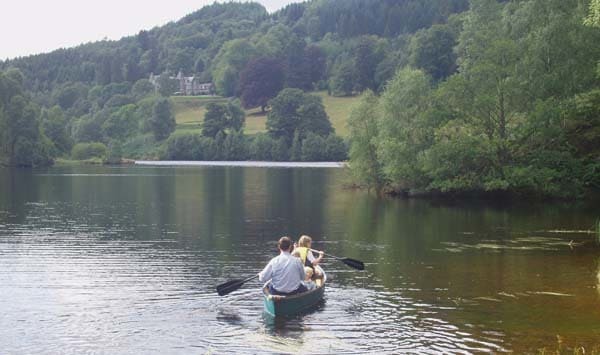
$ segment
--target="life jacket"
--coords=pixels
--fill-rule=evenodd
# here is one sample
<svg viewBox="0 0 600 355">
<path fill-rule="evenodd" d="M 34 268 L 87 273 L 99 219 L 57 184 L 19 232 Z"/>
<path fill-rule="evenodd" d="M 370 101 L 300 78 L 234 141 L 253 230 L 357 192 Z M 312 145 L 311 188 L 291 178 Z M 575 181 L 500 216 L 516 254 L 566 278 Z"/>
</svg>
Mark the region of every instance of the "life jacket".
<svg viewBox="0 0 600 355">
<path fill-rule="evenodd" d="M 308 266 L 307 263 L 307 257 L 309 249 L 305 247 L 296 247 L 296 249 L 300 255 L 300 259 L 301 259 L 303 265 Z"/>
</svg>

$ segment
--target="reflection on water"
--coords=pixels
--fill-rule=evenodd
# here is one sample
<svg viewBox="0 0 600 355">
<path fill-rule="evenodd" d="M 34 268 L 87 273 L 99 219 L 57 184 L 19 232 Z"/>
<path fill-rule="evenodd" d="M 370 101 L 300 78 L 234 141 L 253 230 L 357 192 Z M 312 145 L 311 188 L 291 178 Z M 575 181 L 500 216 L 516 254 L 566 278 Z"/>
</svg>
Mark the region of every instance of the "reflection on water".
<svg viewBox="0 0 600 355">
<path fill-rule="evenodd" d="M 600 295 L 600 257 L 598 260 L 598 264 L 597 281 L 596 290 L 598 291 L 599 297 Z"/>
<path fill-rule="evenodd" d="M 597 206 L 551 204 L 506 206 L 488 203 L 441 203 L 436 201 L 379 199 L 362 191 L 344 189 L 345 171 L 338 169 L 179 168 L 135 167 L 68 167 L 35 171 L 0 169 L 0 307 L 3 311 L 0 341 L 6 353 L 80 353 L 84 352 L 133 353 L 398 353 L 415 352 L 468 353 L 514 351 L 527 352 L 554 345 L 558 334 L 566 346 L 600 344 L 600 261 L 597 247 L 585 230 L 597 217 Z M 226 297 L 218 297 L 214 288 L 218 283 L 255 274 L 275 255 L 278 236 L 312 234 L 315 246 L 332 254 L 364 260 L 367 270 L 360 272 L 328 257 L 325 263 L 328 279 L 325 301 L 315 309 L 292 319 L 275 319 L 263 313 L 259 282 L 253 281 Z"/>
<path fill-rule="evenodd" d="M 272 336 L 290 338 L 301 339 L 305 330 L 307 330 L 304 324 L 303 320 L 308 313 L 306 312 L 293 318 L 274 317 L 263 311 L 262 318 L 266 333 Z"/>
</svg>

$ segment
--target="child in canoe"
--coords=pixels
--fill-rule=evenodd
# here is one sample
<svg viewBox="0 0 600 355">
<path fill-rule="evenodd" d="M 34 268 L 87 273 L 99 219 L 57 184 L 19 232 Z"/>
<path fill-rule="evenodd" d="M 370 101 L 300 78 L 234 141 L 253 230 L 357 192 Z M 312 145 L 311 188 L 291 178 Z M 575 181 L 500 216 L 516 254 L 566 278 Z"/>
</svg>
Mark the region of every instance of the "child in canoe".
<svg viewBox="0 0 600 355">
<path fill-rule="evenodd" d="M 302 283 L 309 291 L 314 289 L 317 287 L 316 283 L 312 280 L 313 274 L 313 269 L 307 266 L 303 269 L 305 270 L 306 277 L 304 281 Z"/>
<path fill-rule="evenodd" d="M 323 275 L 320 270 L 316 268 L 322 260 L 324 256 L 324 252 L 319 250 L 319 257 L 316 259 L 311 250 L 312 241 L 311 237 L 306 235 L 302 235 L 293 251 L 292 255 L 300 258 L 304 266 L 305 266 L 313 270 L 316 281 L 317 286 L 321 286 L 322 284 Z"/>
</svg>

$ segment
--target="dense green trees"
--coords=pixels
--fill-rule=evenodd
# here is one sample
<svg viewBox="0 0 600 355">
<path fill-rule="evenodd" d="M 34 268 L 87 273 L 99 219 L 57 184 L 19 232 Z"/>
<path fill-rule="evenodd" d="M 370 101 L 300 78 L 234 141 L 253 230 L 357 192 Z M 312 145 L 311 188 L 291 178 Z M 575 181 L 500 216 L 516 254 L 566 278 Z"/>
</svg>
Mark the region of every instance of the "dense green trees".
<svg viewBox="0 0 600 355">
<path fill-rule="evenodd" d="M 225 43 L 215 58 L 214 61 L 213 79 L 216 86 L 217 93 L 227 97 L 234 96 L 238 87 L 238 81 L 239 75 L 249 61 L 257 55 L 256 49 L 252 43 L 242 39 L 235 39 Z"/>
<path fill-rule="evenodd" d="M 303 161 L 307 162 L 324 161 L 343 161 L 347 159 L 347 147 L 342 138 L 332 135 L 325 137 L 309 132 L 305 140 L 298 140 L 294 147 L 290 147 L 283 139 L 274 139 L 267 134 L 262 133 L 254 136 L 245 136 L 239 130 L 225 136 L 221 133 L 214 138 L 190 133 L 176 133 L 170 136 L 165 145 L 164 151 L 160 153 L 160 158 L 168 160 L 200 160 L 213 161 L 217 160 L 240 161 L 245 160 L 268 161 Z M 297 148 L 297 152 L 291 152 Z"/>
<path fill-rule="evenodd" d="M 207 105 L 205 114 L 202 134 L 207 137 L 215 138 L 221 133 L 224 137 L 229 133 L 233 133 L 242 130 L 245 120 L 245 114 L 237 101 L 230 101 L 226 103 L 210 103 Z"/>
<path fill-rule="evenodd" d="M 360 38 L 354 50 L 354 88 L 358 93 L 368 89 L 375 90 L 375 72 L 378 64 L 383 59 L 385 42 L 377 39 L 377 37 L 365 36 Z"/>
<path fill-rule="evenodd" d="M 49 109 L 43 109 L 41 117 L 41 121 L 43 133 L 49 138 L 52 145 L 53 155 L 56 156 L 62 155 L 70 152 L 72 144 L 72 140 L 67 128 L 67 120 L 63 111 L 59 106 L 55 106 Z"/>
<path fill-rule="evenodd" d="M 468 6 L 468 0 L 417 0 L 395 1 L 372 0 L 367 2 L 360 0 L 344 0 L 342 1 L 315 1 L 307 8 L 299 22 L 306 28 L 306 32 L 314 39 L 323 37 L 326 33 L 339 33 L 341 37 L 346 38 L 358 36 L 365 34 L 372 34 L 380 36 L 396 36 L 406 33 L 413 33 L 422 28 L 428 27 L 446 17 L 451 13 L 464 11 Z"/>
<path fill-rule="evenodd" d="M 174 134 L 167 141 L 166 150 L 162 158 L 169 160 L 180 160 L 184 161 L 201 160 L 215 160 L 216 148 L 212 139 L 193 134 Z"/>
<path fill-rule="evenodd" d="M 354 82 L 355 74 L 353 62 L 346 58 L 340 58 L 334 67 L 332 76 L 330 77 L 329 84 L 330 93 L 335 96 L 347 96 L 351 95 L 354 91 Z"/>
<path fill-rule="evenodd" d="M 292 142 L 295 133 L 299 134 L 301 140 L 310 132 L 323 136 L 327 136 L 334 131 L 323 106 L 321 98 L 315 95 L 307 94 L 298 89 L 284 89 L 279 95 L 270 102 L 272 108 L 267 117 L 267 128 L 271 136 L 276 139 L 281 138 L 285 139 L 288 144 Z"/>
<path fill-rule="evenodd" d="M 401 4 L 385 0 L 361 1 L 320 0 L 311 3 L 293 4 L 270 16 L 261 5 L 250 3 L 226 3 L 207 6 L 175 22 L 116 41 L 102 41 L 37 55 L 0 62 L 0 69 L 18 68 L 23 72 L 22 88 L 29 92 L 42 127 L 41 140 L 45 140 L 51 153 L 66 157 L 74 144 L 99 142 L 109 147 L 119 147 L 123 154 L 156 156 L 159 144 L 173 132 L 172 109 L 166 101 L 155 97 L 156 93 L 166 98 L 179 90 L 178 83 L 170 78 L 180 72 L 213 82 L 219 95 L 240 97 L 245 107 L 258 106 L 263 107 L 284 88 L 296 88 L 303 91 L 328 90 L 335 95 L 350 95 L 368 89 L 381 90 L 400 64 L 408 40 L 400 37 L 437 23 L 443 23 L 452 14 L 466 10 L 466 0 L 412 1 Z M 269 141 L 258 139 L 261 155 L 266 157 L 269 143 L 273 160 L 302 159 L 302 143 L 311 131 L 327 141 L 332 130 L 319 100 L 302 95 L 290 121 L 272 114 Z M 237 140 L 228 137 L 242 127 L 243 121 L 236 123 L 229 118 L 219 121 L 223 116 L 234 117 L 229 106 L 222 115 L 210 116 L 204 126 L 205 134 L 216 141 L 221 131 L 220 141 L 233 148 Z M 339 138 L 333 146 L 327 156 L 335 156 L 332 152 L 340 149 Z M 151 74 L 158 75 L 157 87 L 147 79 Z M 298 138 L 292 150 L 294 134 L 297 130 Z M 245 138 L 248 148 L 255 141 Z"/>
<path fill-rule="evenodd" d="M 107 156 L 107 147 L 102 143 L 95 142 L 97 143 L 79 143 L 73 146 L 71 153 L 71 157 L 76 160 L 85 160 L 94 158 L 103 159 Z"/>
<path fill-rule="evenodd" d="M 153 134 L 156 140 L 162 140 L 168 138 L 170 134 L 174 131 L 176 123 L 174 116 L 171 109 L 171 105 L 168 99 L 161 98 L 155 102 L 152 115 L 148 118 L 147 125 Z"/>
<path fill-rule="evenodd" d="M 275 146 L 275 141 L 266 134 L 262 133 L 255 136 L 251 145 L 250 146 L 250 156 L 257 160 L 262 161 L 273 161 L 273 150 Z"/>
<path fill-rule="evenodd" d="M 367 3 L 361 0 L 323 0 L 304 4 L 293 4 L 270 16 L 262 6 L 254 3 L 229 3 L 208 5 L 176 22 L 115 41 L 104 41 L 82 45 L 75 48 L 61 49 L 45 54 L 10 60 L 0 64 L 4 69 L 10 66 L 19 68 L 24 72 L 26 89 L 36 92 L 56 93 L 56 102 L 65 110 L 72 100 L 85 96 L 78 86 L 82 84 L 90 88 L 96 85 L 104 86 L 125 81 L 131 84 L 150 75 L 168 73 L 161 80 L 163 95 L 170 95 L 175 91 L 169 84 L 168 75 L 175 76 L 180 70 L 185 74 L 195 74 L 207 81 L 212 81 L 220 95 L 233 96 L 237 94 L 239 75 L 249 61 L 261 57 L 277 58 L 285 64 L 287 86 L 310 91 L 320 81 L 329 79 L 331 66 L 339 54 L 324 50 L 322 43 L 328 35 L 341 44 L 363 35 L 370 35 L 374 38 L 393 38 L 399 35 L 409 34 L 437 23 L 443 23 L 451 14 L 463 11 L 467 8 L 467 0 L 412 0 L 399 3 L 382 0 L 372 0 Z M 375 69 L 368 65 L 371 55 L 369 46 L 348 47 L 342 50 L 348 54 L 358 52 L 359 73 Z M 372 79 L 372 74 L 358 79 L 360 91 Z"/>
<path fill-rule="evenodd" d="M 335 135 L 319 98 L 305 92 L 317 89 L 341 96 L 365 93 L 349 119 L 351 169 L 358 182 L 372 188 L 409 192 L 518 192 L 571 197 L 599 184 L 599 143 L 600 27 L 598 1 L 556 0 L 497 1 L 493 0 L 320 0 L 290 5 L 270 16 L 261 5 L 249 3 L 215 3 L 170 24 L 115 41 L 104 41 L 0 63 L 0 69 L 19 68 L 23 76 L 12 70 L 1 75 L 0 138 L 2 161 L 24 165 L 41 164 L 51 155 L 67 155 L 73 144 L 98 142 L 119 153 L 176 159 L 340 160 L 346 156 L 346 143 Z M 237 103 L 208 105 L 202 135 L 174 134 L 173 111 L 166 98 L 179 89 L 170 78 L 180 71 L 214 83 L 219 95 L 240 97 L 245 107 L 272 105 L 267 120 L 268 134 L 243 135 L 244 115 Z M 159 93 L 148 79 L 151 72 L 159 76 Z"/>
<path fill-rule="evenodd" d="M 381 116 L 378 97 L 371 91 L 366 91 L 362 96 L 360 102 L 354 109 L 349 117 L 348 124 L 350 131 L 350 146 L 349 157 L 351 162 L 350 169 L 355 180 L 369 188 L 374 188 L 379 191 L 384 185 L 384 179 L 381 164 L 377 155 L 379 130 L 378 124 Z"/>
<path fill-rule="evenodd" d="M 453 73 L 456 68 L 456 60 L 454 52 L 454 48 L 456 44 L 456 39 L 454 33 L 449 25 L 433 25 L 432 27 L 420 31 L 412 38 L 409 49 L 410 51 L 410 63 L 413 67 L 422 69 L 436 81 L 444 79 Z"/>
<path fill-rule="evenodd" d="M 423 149 L 429 145 L 433 132 L 426 126 L 431 90 L 430 79 L 422 71 L 407 68 L 398 72 L 396 76 L 388 85 L 380 100 L 382 114 L 378 123 L 377 154 L 381 163 L 381 168 L 385 178 L 397 189 L 404 189 L 409 186 L 418 186 L 423 180 L 423 174 L 418 164 L 419 154 Z"/>
<path fill-rule="evenodd" d="M 168 72 L 164 72 L 157 78 L 158 88 L 158 93 L 164 97 L 168 97 L 172 95 L 179 90 L 178 82 L 176 80 L 172 79 Z"/>
<path fill-rule="evenodd" d="M 587 187 L 599 188 L 598 135 L 600 102 L 598 98 L 598 80 L 593 70 L 600 55 L 599 48 L 591 43 L 600 40 L 599 31 L 584 27 L 582 21 L 585 8 L 576 1 L 550 1 L 534 0 L 503 3 L 492 0 L 472 0 L 470 9 L 460 20 L 461 25 L 456 38 L 457 72 L 439 70 L 452 61 L 443 57 L 448 54 L 454 29 L 436 26 L 418 33 L 410 42 L 408 63 L 425 70 L 403 69 L 390 81 L 379 99 L 372 94 L 366 94 L 350 119 L 351 165 L 357 181 L 368 186 L 382 186 L 396 192 L 516 192 L 551 196 L 576 197 Z M 429 76 L 442 82 L 433 87 Z M 440 55 L 422 56 L 426 52 Z"/>
<path fill-rule="evenodd" d="M 0 72 L 0 164 L 6 164 L 14 166 L 33 166 L 46 165 L 51 163 L 50 143 L 41 130 L 39 119 L 40 113 L 39 109 L 26 95 L 23 90 L 23 74 L 18 70 L 12 69 L 5 72 Z"/>
</svg>

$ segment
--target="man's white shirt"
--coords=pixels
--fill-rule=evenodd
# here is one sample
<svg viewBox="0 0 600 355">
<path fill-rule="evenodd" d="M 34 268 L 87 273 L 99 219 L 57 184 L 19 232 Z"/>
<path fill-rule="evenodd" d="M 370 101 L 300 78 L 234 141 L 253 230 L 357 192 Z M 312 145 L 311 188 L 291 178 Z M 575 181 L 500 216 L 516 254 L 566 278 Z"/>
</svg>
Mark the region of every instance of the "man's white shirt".
<svg viewBox="0 0 600 355">
<path fill-rule="evenodd" d="M 278 291 L 285 293 L 289 293 L 294 291 L 298 288 L 305 277 L 304 268 L 300 259 L 286 252 L 281 252 L 280 255 L 272 259 L 267 265 L 259 274 L 259 281 L 264 282 L 270 279 L 274 288 Z"/>
</svg>

